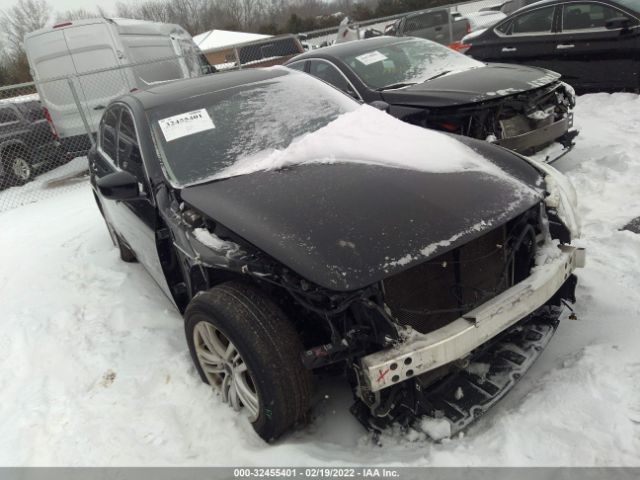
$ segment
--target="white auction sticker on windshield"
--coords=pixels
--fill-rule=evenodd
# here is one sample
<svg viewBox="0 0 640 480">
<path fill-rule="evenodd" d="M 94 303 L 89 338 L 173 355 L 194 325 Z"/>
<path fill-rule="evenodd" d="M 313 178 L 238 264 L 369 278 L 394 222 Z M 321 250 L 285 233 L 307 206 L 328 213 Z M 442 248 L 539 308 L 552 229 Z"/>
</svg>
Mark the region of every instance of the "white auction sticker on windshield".
<svg viewBox="0 0 640 480">
<path fill-rule="evenodd" d="M 167 142 L 193 134 L 208 130 L 215 129 L 215 126 L 206 109 L 200 109 L 169 117 L 159 120 L 159 125 Z"/>
<path fill-rule="evenodd" d="M 358 61 L 365 65 L 369 65 L 378 62 L 383 61 L 389 59 L 384 54 L 376 50 L 376 51 L 369 52 L 355 57 Z"/>
</svg>

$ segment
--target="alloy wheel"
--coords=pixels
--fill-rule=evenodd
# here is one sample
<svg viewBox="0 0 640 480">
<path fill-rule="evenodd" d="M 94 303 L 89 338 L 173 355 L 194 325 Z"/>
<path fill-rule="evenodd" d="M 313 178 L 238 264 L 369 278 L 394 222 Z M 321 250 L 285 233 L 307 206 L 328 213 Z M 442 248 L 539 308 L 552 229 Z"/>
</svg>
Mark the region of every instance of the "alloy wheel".
<svg viewBox="0 0 640 480">
<path fill-rule="evenodd" d="M 13 158 L 12 167 L 12 171 L 15 177 L 21 181 L 26 181 L 30 179 L 31 175 L 31 167 L 27 161 L 20 157 Z"/>
<path fill-rule="evenodd" d="M 228 403 L 238 412 L 243 406 L 247 409 L 251 422 L 255 421 L 259 414 L 259 399 L 255 384 L 247 366 L 234 344 L 218 329 L 210 323 L 201 320 L 194 328 L 194 343 L 198 361 L 208 380 L 210 385 L 219 387 L 224 402 Z"/>
</svg>

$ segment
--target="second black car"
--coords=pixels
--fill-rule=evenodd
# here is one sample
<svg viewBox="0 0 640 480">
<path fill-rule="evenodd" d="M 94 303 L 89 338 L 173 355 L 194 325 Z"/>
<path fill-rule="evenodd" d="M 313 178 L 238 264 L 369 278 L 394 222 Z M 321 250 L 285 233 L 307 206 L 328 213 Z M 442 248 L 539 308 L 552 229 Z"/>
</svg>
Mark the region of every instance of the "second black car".
<svg viewBox="0 0 640 480">
<path fill-rule="evenodd" d="M 569 149 L 577 132 L 572 131 L 572 109 L 575 104 L 573 89 L 560 81 L 560 74 L 545 69 L 501 64 L 485 64 L 431 41 L 411 37 L 403 38 L 378 37 L 366 40 L 341 44 L 312 51 L 299 56 L 287 63 L 288 67 L 310 73 L 359 100 L 385 108 L 394 116 L 412 124 L 489 141 L 521 153 L 532 154 L 557 140 Z"/>
<path fill-rule="evenodd" d="M 594 91 L 638 90 L 640 86 L 640 0 L 618 0 L 586 1 L 544 0 L 521 9 L 495 26 L 477 34 L 471 34 L 463 39 L 465 53 L 480 60 L 523 64 L 549 68 L 562 74 L 563 80 L 571 85 L 580 93 Z"/>
</svg>

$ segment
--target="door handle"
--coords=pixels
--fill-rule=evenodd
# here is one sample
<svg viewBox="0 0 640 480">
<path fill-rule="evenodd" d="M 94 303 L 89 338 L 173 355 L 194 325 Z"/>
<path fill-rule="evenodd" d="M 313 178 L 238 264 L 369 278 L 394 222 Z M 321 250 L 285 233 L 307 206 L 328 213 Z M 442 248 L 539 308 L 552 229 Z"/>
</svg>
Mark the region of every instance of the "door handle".
<svg viewBox="0 0 640 480">
<path fill-rule="evenodd" d="M 105 106 L 103 105 L 98 105 L 94 107 L 93 110 L 101 110 L 105 109 Z"/>
<path fill-rule="evenodd" d="M 570 49 L 575 47 L 575 45 L 573 44 L 558 44 L 556 48 L 556 49 L 560 50 L 565 49 Z"/>
<path fill-rule="evenodd" d="M 517 48 L 515 47 L 503 47 L 501 51 L 504 53 L 512 52 L 516 52 L 517 50 Z"/>
</svg>

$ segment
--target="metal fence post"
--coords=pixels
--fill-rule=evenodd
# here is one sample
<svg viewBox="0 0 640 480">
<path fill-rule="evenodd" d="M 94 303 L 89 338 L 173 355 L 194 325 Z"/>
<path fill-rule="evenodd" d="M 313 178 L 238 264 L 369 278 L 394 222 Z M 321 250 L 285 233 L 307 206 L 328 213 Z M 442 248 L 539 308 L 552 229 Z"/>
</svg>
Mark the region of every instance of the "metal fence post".
<svg viewBox="0 0 640 480">
<path fill-rule="evenodd" d="M 448 16 L 449 36 L 449 42 L 447 43 L 451 44 L 453 41 L 453 21 L 454 23 L 453 16 L 453 7 L 449 7 L 448 10 Z"/>
<path fill-rule="evenodd" d="M 82 105 L 74 85 L 73 79 L 77 77 L 71 76 L 67 78 L 68 84 L 82 120 L 83 124 L 88 135 L 92 148 L 96 145 L 88 122 Z"/>
<path fill-rule="evenodd" d="M 234 47 L 234 53 L 236 61 L 237 66 L 238 64 L 238 69 L 242 69 L 242 65 L 240 59 L 239 52 L 237 47 Z"/>
</svg>

